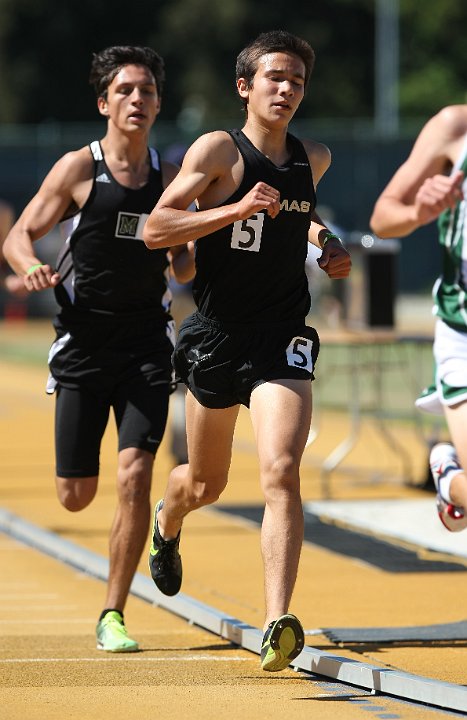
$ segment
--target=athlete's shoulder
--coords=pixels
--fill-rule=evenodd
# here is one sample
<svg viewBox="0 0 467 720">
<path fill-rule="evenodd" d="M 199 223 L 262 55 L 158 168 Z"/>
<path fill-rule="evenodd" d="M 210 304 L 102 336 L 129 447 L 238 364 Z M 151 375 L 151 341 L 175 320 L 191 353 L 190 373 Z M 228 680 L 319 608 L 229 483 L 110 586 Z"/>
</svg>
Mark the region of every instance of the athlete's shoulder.
<svg viewBox="0 0 467 720">
<path fill-rule="evenodd" d="M 224 168 L 230 166 L 235 163 L 238 157 L 238 151 L 232 138 L 228 132 L 224 131 L 212 131 L 201 136 L 191 145 L 186 154 L 182 166 L 184 168 L 194 166 L 207 166 L 219 168 Z"/>
<path fill-rule="evenodd" d="M 444 107 L 428 121 L 426 127 L 437 130 L 446 136 L 453 140 L 458 139 L 467 133 L 467 104 L 459 104 Z"/>
<path fill-rule="evenodd" d="M 85 146 L 79 149 L 67 152 L 57 161 L 56 165 L 67 171 L 75 173 L 92 170 L 94 165 L 94 161 L 89 146 Z"/>
<path fill-rule="evenodd" d="M 331 151 L 324 143 L 309 139 L 303 139 L 301 140 L 307 154 L 312 170 L 314 180 L 316 185 L 328 169 L 331 163 Z"/>
<path fill-rule="evenodd" d="M 202 135 L 193 143 L 189 151 L 195 150 L 197 152 L 206 153 L 227 152 L 235 147 L 231 136 L 227 131 L 219 130 L 209 132 Z"/>
<path fill-rule="evenodd" d="M 79 149 L 67 152 L 56 162 L 48 174 L 48 178 L 64 184 L 69 187 L 73 186 L 76 183 L 92 178 L 94 173 L 94 161 L 91 154 L 89 146 L 85 146 Z"/>
</svg>

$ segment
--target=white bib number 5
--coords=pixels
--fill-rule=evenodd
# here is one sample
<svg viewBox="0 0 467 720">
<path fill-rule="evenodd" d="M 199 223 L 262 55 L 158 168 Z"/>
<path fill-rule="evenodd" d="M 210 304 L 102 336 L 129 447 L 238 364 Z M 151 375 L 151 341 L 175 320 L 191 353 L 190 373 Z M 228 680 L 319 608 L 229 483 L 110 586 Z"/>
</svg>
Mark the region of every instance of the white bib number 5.
<svg viewBox="0 0 467 720">
<path fill-rule="evenodd" d="M 287 362 L 289 366 L 301 368 L 311 373 L 313 369 L 312 350 L 313 344 L 313 340 L 298 336 L 292 339 L 287 349 Z"/>
<path fill-rule="evenodd" d="M 264 213 L 257 213 L 246 219 L 234 222 L 231 240 L 231 246 L 233 249 L 246 250 L 255 252 L 259 252 L 261 243 L 261 238 L 264 219 Z"/>
</svg>

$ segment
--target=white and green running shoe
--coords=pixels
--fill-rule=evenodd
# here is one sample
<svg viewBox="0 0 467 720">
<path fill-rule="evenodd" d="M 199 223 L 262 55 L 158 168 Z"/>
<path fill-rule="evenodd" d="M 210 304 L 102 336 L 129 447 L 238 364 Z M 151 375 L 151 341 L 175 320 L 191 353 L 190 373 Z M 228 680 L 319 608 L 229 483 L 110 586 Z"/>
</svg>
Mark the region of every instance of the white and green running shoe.
<svg viewBox="0 0 467 720">
<path fill-rule="evenodd" d="M 135 652 L 139 650 L 139 646 L 137 642 L 129 637 L 124 622 L 122 615 L 117 611 L 111 610 L 99 621 L 96 627 L 97 645 L 97 649 L 109 652 Z"/>
<path fill-rule="evenodd" d="M 269 624 L 264 635 L 261 650 L 261 666 L 263 670 L 273 672 L 284 670 L 291 662 L 302 650 L 304 646 L 304 632 L 301 624 L 297 617 L 291 614 L 285 614 Z"/>
<path fill-rule="evenodd" d="M 454 476 L 463 472 L 463 469 L 459 463 L 454 446 L 450 443 L 441 442 L 433 446 L 430 455 L 430 467 L 437 493 L 437 508 L 439 517 L 445 528 L 452 532 L 458 532 L 467 528 L 467 511 L 462 507 L 456 506 L 452 503 L 449 492 L 450 482 Z"/>
</svg>

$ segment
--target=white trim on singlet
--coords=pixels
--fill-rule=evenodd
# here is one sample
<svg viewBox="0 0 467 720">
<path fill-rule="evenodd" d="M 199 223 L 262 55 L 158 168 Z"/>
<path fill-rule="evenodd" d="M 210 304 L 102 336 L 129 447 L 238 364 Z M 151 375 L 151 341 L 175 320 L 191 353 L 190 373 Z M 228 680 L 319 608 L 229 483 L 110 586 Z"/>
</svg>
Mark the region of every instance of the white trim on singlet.
<svg viewBox="0 0 467 720">
<path fill-rule="evenodd" d="M 71 236 L 78 225 L 80 221 L 82 212 L 81 213 L 81 209 L 77 214 L 60 222 L 60 230 L 63 240 L 66 242 L 70 240 Z"/>
<path fill-rule="evenodd" d="M 98 161 L 103 160 L 103 155 L 99 140 L 95 140 L 90 143 L 90 147 L 94 160 Z"/>
<path fill-rule="evenodd" d="M 467 154 L 467 132 L 465 135 L 463 144 L 462 149 L 452 169 L 451 174 L 460 169 L 466 158 Z"/>
<path fill-rule="evenodd" d="M 104 157 L 100 143 L 100 141 L 96 140 L 91 142 L 89 146 L 91 150 L 94 160 L 99 161 L 104 160 Z M 151 165 L 156 171 L 160 171 L 161 165 L 158 151 L 152 147 L 148 147 L 149 151 L 151 160 Z"/>
</svg>

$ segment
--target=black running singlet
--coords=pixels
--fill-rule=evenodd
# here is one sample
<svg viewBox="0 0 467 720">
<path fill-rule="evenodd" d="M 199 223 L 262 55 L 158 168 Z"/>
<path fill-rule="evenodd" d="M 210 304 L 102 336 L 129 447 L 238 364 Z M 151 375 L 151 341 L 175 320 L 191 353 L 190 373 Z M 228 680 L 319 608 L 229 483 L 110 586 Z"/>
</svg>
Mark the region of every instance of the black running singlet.
<svg viewBox="0 0 467 720">
<path fill-rule="evenodd" d="M 153 148 L 149 148 L 151 167 L 147 185 L 138 189 L 131 189 L 121 185 L 113 177 L 105 161 L 99 141 L 94 141 L 90 146 L 94 161 L 94 180 L 90 194 L 81 211 L 61 223 L 62 233 L 66 239 L 58 258 L 56 268 L 64 280 L 55 290 L 57 301 L 64 308 L 123 316 L 145 311 L 154 316 L 166 317 L 170 307 L 171 294 L 167 287 L 168 275 L 167 249 L 149 250 L 142 241 L 142 229 L 147 218 L 163 191 L 159 155 Z"/>
<path fill-rule="evenodd" d="M 234 130 L 229 133 L 241 153 L 244 164 L 244 175 L 239 187 L 223 204 L 238 202 L 259 180 L 269 184 L 280 192 L 281 209 L 277 217 L 272 219 L 264 212 L 259 212 L 245 220 L 236 222 L 196 241 L 196 274 L 193 285 L 193 296 L 202 316 L 218 321 L 244 323 L 281 322 L 305 318 L 310 308 L 310 298 L 305 270 L 309 226 L 316 199 L 311 169 L 305 149 L 298 139 L 288 133 L 287 142 L 291 157 L 284 166 L 276 166 L 249 141 L 242 131 Z"/>
</svg>

